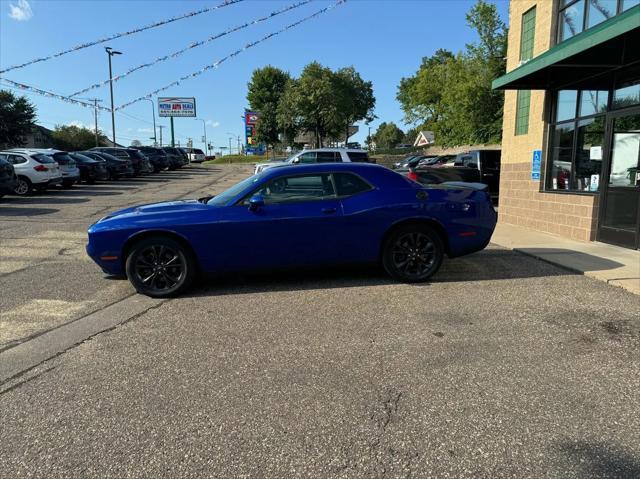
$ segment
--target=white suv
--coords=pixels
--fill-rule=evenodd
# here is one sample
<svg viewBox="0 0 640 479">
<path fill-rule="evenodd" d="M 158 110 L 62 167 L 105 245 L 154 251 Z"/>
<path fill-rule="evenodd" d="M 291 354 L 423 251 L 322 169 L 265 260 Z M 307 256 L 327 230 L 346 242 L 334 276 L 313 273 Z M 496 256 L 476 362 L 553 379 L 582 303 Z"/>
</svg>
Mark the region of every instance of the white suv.
<svg viewBox="0 0 640 479">
<path fill-rule="evenodd" d="M 18 195 L 23 196 L 30 194 L 34 188 L 43 190 L 50 186 L 57 184 L 62 183 L 62 175 L 58 164 L 49 156 L 35 150 L 23 149 L 17 149 L 8 151 L 0 151 L 0 158 L 4 159 L 13 165 L 18 181 L 14 193 Z"/>
<path fill-rule="evenodd" d="M 273 161 L 260 163 L 256 164 L 254 174 L 257 174 L 269 168 L 279 166 L 299 164 L 338 162 L 370 162 L 367 152 L 360 149 L 334 148 L 322 148 L 318 149 L 304 150 L 283 161 Z"/>
</svg>

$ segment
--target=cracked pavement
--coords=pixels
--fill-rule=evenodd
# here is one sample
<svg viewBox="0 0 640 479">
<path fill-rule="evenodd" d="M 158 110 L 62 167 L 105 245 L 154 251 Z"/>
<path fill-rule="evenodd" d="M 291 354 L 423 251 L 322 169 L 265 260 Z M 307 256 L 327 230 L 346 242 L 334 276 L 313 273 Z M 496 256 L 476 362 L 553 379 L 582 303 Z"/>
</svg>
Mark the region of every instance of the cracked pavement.
<svg viewBox="0 0 640 479">
<path fill-rule="evenodd" d="M 430 284 L 396 285 L 374 267 L 231 276 L 203 282 L 188 295 L 154 305 L 126 322 L 83 341 L 63 353 L 0 385 L 0 476 L 46 478 L 304 477 L 359 478 L 640 478 L 640 325 L 638 296 L 493 245 L 481 253 L 448 261 Z M 132 294 L 127 282 L 104 280 L 93 265 L 78 258 L 55 260 L 60 284 L 82 279 L 98 292 L 116 284 L 115 300 Z M 39 272 L 36 265 L 0 278 L 4 289 L 26 272 Z M 170 185 L 187 192 L 202 178 L 196 176 Z M 0 231 L 19 239 L 24 223 Z M 55 320 L 60 323 L 87 314 L 88 308 Z M 27 317 L 26 303 L 15 302 L 11 307 Z M 145 202 L 144 186 L 130 202 Z M 44 261 L 31 252 L 19 261 Z M 107 300 L 93 295 L 94 309 Z M 51 247 L 53 254 L 74 244 Z M 57 231 L 74 231 L 63 223 Z M 153 202 L 161 192 L 150 192 Z"/>
</svg>

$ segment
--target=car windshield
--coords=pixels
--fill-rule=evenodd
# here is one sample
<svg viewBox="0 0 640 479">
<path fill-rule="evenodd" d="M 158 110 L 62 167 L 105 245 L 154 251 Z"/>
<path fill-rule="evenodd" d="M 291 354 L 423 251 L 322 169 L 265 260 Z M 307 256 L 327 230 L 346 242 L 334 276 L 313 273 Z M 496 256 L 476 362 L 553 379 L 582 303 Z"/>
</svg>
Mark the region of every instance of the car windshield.
<svg viewBox="0 0 640 479">
<path fill-rule="evenodd" d="M 200 149 L 195 149 L 192 151 L 196 154 L 204 154 L 204 152 Z"/>
<path fill-rule="evenodd" d="M 246 189 L 254 185 L 262 178 L 263 174 L 259 174 L 249 177 L 242 181 L 231 187 L 222 193 L 210 199 L 207 203 L 209 205 L 221 206 L 226 204 L 233 198 Z"/>
</svg>

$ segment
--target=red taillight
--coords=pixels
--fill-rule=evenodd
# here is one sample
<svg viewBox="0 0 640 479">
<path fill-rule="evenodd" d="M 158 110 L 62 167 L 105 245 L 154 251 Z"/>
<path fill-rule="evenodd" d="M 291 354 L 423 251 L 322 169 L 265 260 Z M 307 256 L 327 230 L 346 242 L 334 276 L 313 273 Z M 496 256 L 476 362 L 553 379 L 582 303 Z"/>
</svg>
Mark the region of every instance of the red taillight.
<svg viewBox="0 0 640 479">
<path fill-rule="evenodd" d="M 34 167 L 34 170 L 40 172 L 48 171 L 48 168 L 41 164 Z"/>
<path fill-rule="evenodd" d="M 407 176 L 410 180 L 417 181 L 418 179 L 417 175 L 415 171 L 409 171 L 407 174 Z"/>
</svg>

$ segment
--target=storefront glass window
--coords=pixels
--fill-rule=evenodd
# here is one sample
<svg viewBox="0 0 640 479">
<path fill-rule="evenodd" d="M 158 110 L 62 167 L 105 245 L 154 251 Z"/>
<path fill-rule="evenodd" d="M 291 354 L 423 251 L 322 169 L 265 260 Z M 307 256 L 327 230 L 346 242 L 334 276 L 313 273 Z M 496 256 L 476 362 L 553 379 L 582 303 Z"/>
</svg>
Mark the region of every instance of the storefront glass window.
<svg viewBox="0 0 640 479">
<path fill-rule="evenodd" d="M 605 112 L 607 108 L 608 96 L 608 90 L 601 91 L 593 90 L 586 90 L 581 92 L 581 98 L 579 114 L 581 116 L 587 116 Z"/>
<path fill-rule="evenodd" d="M 618 0 L 598 0 L 594 1 L 589 1 L 588 10 L 588 19 L 587 28 L 594 26 L 616 15 Z"/>
<path fill-rule="evenodd" d="M 626 10 L 634 6 L 640 5 L 640 0 L 623 0 L 622 7 L 622 11 Z"/>
<path fill-rule="evenodd" d="M 573 142 L 575 124 L 571 122 L 555 126 L 553 135 L 550 154 L 551 162 L 550 181 L 549 188 L 555 190 L 570 190 L 570 180 L 572 164 Z"/>
<path fill-rule="evenodd" d="M 556 121 L 558 122 L 570 119 L 575 118 L 576 114 L 577 96 L 579 91 L 573 90 L 564 90 L 558 92 L 556 114 Z"/>
<path fill-rule="evenodd" d="M 584 18 L 585 2 L 584 0 L 580 0 L 576 2 L 560 11 L 558 41 L 563 41 L 574 36 L 583 31 Z"/>
<path fill-rule="evenodd" d="M 600 182 L 600 176 L 602 168 L 604 137 L 604 128 L 605 116 L 600 116 L 593 118 L 583 120 L 578 123 L 577 136 L 577 147 L 575 161 L 575 177 L 572 182 L 572 189 L 580 191 L 598 191 Z"/>
<path fill-rule="evenodd" d="M 629 106 L 635 105 L 640 103 L 640 81 L 636 81 L 635 84 L 631 84 L 618 89 L 614 91 L 613 100 L 613 108 L 623 108 Z"/>
</svg>

